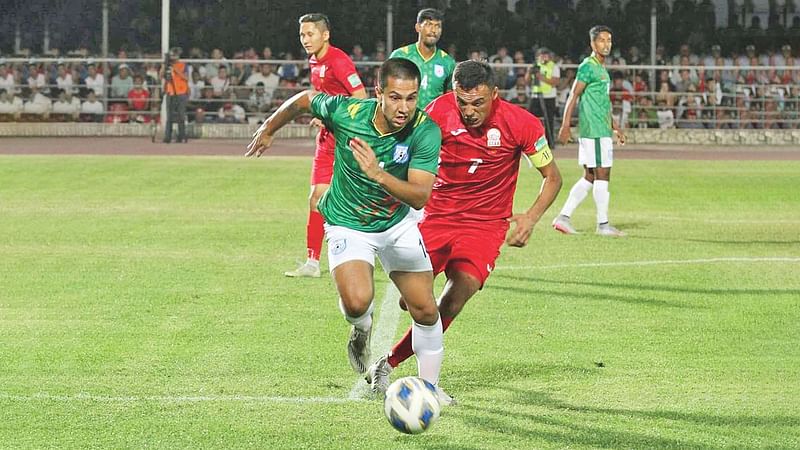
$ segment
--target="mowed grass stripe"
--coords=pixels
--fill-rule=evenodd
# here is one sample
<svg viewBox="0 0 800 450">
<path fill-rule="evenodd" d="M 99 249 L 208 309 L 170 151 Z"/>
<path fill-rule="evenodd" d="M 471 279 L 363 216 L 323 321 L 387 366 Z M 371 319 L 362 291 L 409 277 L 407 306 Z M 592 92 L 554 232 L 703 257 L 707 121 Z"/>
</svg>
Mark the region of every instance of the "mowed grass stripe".
<svg viewBox="0 0 800 450">
<path fill-rule="evenodd" d="M 503 248 L 497 270 L 446 333 L 442 384 L 461 402 L 459 408 L 447 408 L 434 428 L 423 436 L 403 437 L 387 426 L 378 401 L 347 399 L 355 381 L 344 350 L 349 329 L 337 307 L 337 294 L 328 274 L 319 280 L 290 280 L 281 275 L 303 257 L 310 159 L 47 157 L 0 157 L 0 394 L 0 446 L 15 448 L 68 447 L 335 448 L 800 448 L 800 381 L 800 283 L 795 259 L 800 258 L 800 199 L 795 193 L 800 166 L 797 162 L 745 162 L 621 161 L 613 168 L 611 221 L 630 233 L 627 239 L 602 239 L 589 232 L 574 238 L 554 233 L 548 226 L 580 172 L 574 161 L 561 164 L 566 190 L 536 228 L 526 249 Z M 515 210 L 525 210 L 538 192 L 540 175 L 522 167 Z M 594 231 L 594 208 L 589 198 L 573 216 L 577 228 Z M 412 359 L 395 370 L 393 378 L 417 373 Z M 376 271 L 376 292 L 385 293 L 388 282 L 380 269 Z M 410 319 L 402 313 L 390 342 L 399 337 Z"/>
</svg>

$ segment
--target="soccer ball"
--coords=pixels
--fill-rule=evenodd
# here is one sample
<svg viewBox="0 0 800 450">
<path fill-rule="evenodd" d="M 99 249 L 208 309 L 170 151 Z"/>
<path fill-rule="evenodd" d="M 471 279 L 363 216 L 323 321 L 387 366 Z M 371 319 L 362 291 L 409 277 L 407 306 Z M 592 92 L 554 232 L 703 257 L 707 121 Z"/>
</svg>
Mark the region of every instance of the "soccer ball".
<svg viewBox="0 0 800 450">
<path fill-rule="evenodd" d="M 388 387 L 384 402 L 384 409 L 385 415 L 391 425 L 400 432 L 411 434 L 416 434 L 424 432 L 438 419 L 441 409 L 435 387 L 429 382 L 417 377 L 405 377 L 397 380 Z"/>
</svg>

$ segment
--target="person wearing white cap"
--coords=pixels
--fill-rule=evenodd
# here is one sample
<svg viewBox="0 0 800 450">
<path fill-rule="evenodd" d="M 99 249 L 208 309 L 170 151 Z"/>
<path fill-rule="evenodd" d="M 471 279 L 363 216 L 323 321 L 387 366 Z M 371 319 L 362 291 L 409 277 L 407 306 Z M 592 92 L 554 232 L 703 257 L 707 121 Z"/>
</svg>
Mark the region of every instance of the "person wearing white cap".
<svg viewBox="0 0 800 450">
<path fill-rule="evenodd" d="M 111 84 L 110 100 L 122 102 L 127 102 L 127 97 L 128 93 L 133 87 L 133 80 L 130 74 L 130 70 L 128 64 L 123 63 L 118 66 L 118 74 L 112 77 Z"/>
</svg>

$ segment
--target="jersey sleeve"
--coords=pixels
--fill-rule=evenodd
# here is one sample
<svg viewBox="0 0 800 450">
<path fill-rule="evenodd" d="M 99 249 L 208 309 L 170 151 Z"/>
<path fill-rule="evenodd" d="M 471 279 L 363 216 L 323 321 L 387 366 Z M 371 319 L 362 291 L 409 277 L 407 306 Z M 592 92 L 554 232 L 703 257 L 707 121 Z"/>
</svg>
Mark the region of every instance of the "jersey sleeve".
<svg viewBox="0 0 800 450">
<path fill-rule="evenodd" d="M 593 72 L 591 69 L 591 65 L 587 63 L 583 63 L 578 69 L 576 76 L 576 81 L 580 81 L 586 84 L 592 83 L 594 77 L 593 76 Z"/>
<path fill-rule="evenodd" d="M 335 60 L 334 68 L 336 77 L 346 89 L 348 93 L 352 95 L 357 90 L 364 88 L 363 84 L 353 62 L 348 58 L 342 57 Z"/>
<path fill-rule="evenodd" d="M 398 57 L 401 58 L 408 59 L 408 53 L 407 47 L 401 47 L 392 51 L 389 57 L 392 58 Z"/>
<path fill-rule="evenodd" d="M 411 159 L 409 165 L 409 169 L 414 169 L 426 171 L 435 175 L 438 171 L 438 163 L 441 144 L 441 130 L 425 113 L 420 113 L 419 121 L 415 126 L 414 139 L 412 142 L 412 148 Z"/>
<path fill-rule="evenodd" d="M 348 98 L 340 95 L 333 96 L 322 93 L 318 93 L 311 101 L 311 111 L 313 116 L 319 118 L 325 123 L 326 127 L 332 130 L 335 128 L 334 120 L 334 116 L 337 110 L 343 105 L 347 103 Z"/>
</svg>

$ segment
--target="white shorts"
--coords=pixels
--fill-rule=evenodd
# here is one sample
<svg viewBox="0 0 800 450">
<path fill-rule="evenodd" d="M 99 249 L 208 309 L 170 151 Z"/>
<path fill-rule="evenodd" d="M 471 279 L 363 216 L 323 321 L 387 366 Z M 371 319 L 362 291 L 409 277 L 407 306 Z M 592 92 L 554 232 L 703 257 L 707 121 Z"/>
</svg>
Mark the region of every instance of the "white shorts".
<svg viewBox="0 0 800 450">
<path fill-rule="evenodd" d="M 329 269 L 331 273 L 338 266 L 346 262 L 356 260 L 366 261 L 373 266 L 375 262 L 374 258 L 377 253 L 385 272 L 390 273 L 395 271 L 410 272 L 421 272 L 432 271 L 431 261 L 417 225 L 417 218 L 415 214 L 408 214 L 402 221 L 385 231 L 372 233 L 359 231 L 344 227 L 325 224 L 325 229 L 328 245 L 328 253 Z"/>
<path fill-rule="evenodd" d="M 579 138 L 578 165 L 590 168 L 598 168 L 596 167 L 609 168 L 613 166 L 613 140 L 609 137 L 602 137 L 600 138 Z"/>
</svg>

